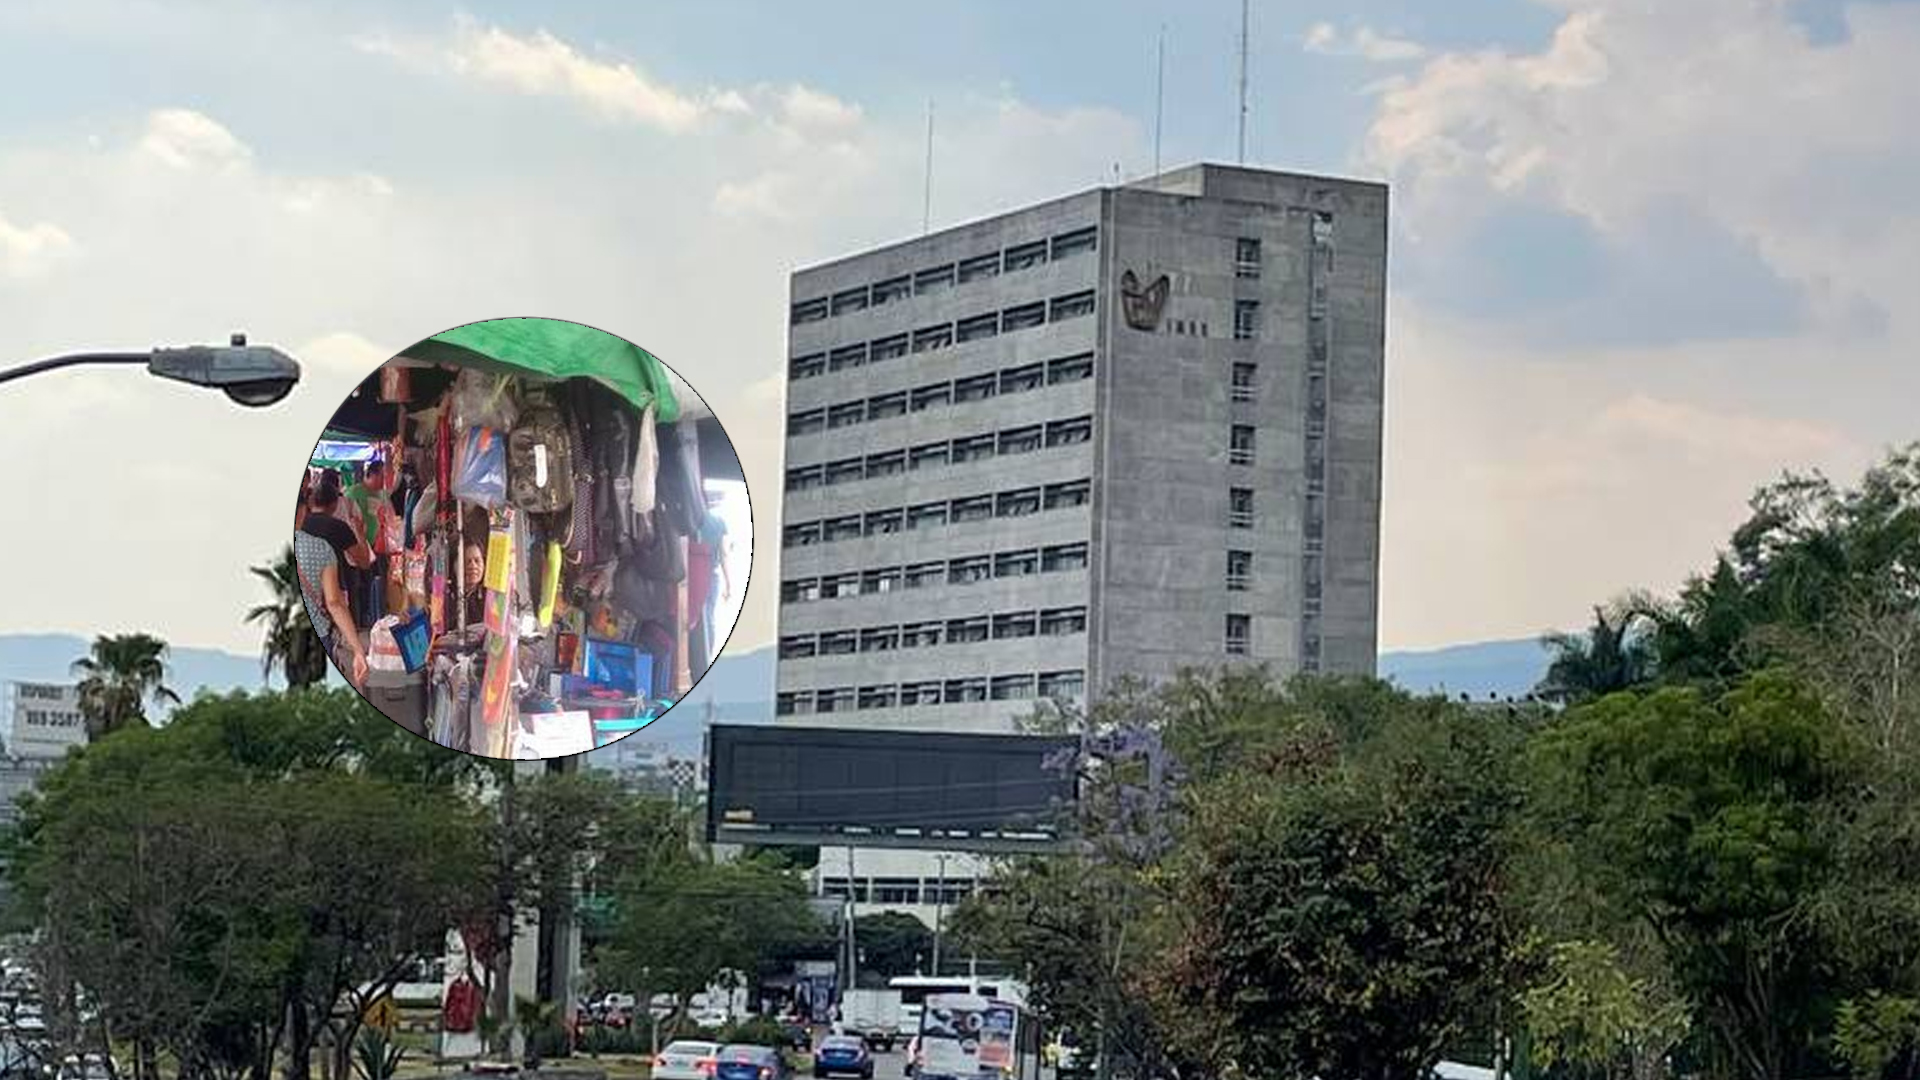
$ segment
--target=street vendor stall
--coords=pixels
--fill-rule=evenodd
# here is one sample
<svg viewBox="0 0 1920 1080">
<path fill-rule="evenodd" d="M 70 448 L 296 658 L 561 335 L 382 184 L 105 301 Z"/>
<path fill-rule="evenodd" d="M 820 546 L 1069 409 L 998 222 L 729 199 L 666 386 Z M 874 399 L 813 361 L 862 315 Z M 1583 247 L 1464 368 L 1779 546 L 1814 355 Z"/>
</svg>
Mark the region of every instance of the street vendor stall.
<svg viewBox="0 0 1920 1080">
<path fill-rule="evenodd" d="M 445 746 L 490 757 L 545 758 L 586 752 L 643 726 L 678 699 L 710 662 L 711 616 L 689 600 L 689 564 L 700 567 L 713 531 L 702 466 L 737 475 L 738 457 L 704 406 L 659 360 L 622 339 L 579 324 L 543 319 L 505 319 L 463 326 L 418 343 L 368 378 L 339 409 L 314 454 L 315 468 L 343 468 L 374 492 L 377 597 L 354 614 L 368 634 L 370 670 L 361 691 L 395 721 Z"/>
</svg>

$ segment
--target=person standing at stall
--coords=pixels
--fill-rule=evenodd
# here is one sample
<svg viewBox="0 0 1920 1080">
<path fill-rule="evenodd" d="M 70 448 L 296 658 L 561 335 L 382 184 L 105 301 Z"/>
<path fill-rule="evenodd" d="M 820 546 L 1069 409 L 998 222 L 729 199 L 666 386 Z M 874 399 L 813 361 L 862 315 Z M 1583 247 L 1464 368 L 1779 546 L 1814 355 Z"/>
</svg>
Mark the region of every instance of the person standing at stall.
<svg viewBox="0 0 1920 1080">
<path fill-rule="evenodd" d="M 365 567 L 373 562 L 373 553 L 367 541 L 336 515 L 343 501 L 338 475 L 327 471 L 314 484 L 306 515 L 294 537 L 294 550 L 303 597 L 317 633 L 337 667 L 357 687 L 366 680 L 368 661 L 341 578 L 347 567 Z"/>
<path fill-rule="evenodd" d="M 374 554 L 373 560 L 360 577 L 365 579 L 364 588 L 355 594 L 361 601 L 360 618 L 370 626 L 385 613 L 384 590 L 387 569 L 383 546 L 382 519 L 379 508 L 390 487 L 385 463 L 376 459 L 366 463 L 361 479 L 346 487 L 342 493 L 346 504 L 351 507 L 348 517 Z"/>
</svg>

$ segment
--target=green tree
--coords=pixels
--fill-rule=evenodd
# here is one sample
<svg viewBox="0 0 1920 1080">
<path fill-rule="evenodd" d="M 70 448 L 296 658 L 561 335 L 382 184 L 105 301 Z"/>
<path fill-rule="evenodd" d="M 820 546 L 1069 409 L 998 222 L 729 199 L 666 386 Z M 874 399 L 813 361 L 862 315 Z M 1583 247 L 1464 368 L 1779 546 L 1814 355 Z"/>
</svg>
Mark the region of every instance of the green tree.
<svg viewBox="0 0 1920 1080">
<path fill-rule="evenodd" d="M 856 918 L 855 935 L 861 955 L 859 973 L 882 981 L 895 977 L 916 974 L 930 964 L 933 950 L 933 932 L 919 918 L 902 912 L 887 912 Z"/>
<path fill-rule="evenodd" d="M 265 637 L 262 646 L 263 678 L 269 677 L 276 666 L 280 667 L 289 689 L 324 683 L 330 666 L 329 658 L 306 610 L 293 549 L 289 544 L 272 565 L 251 567 L 249 571 L 270 588 L 271 602 L 255 606 L 246 613 L 245 622 L 263 624 Z"/>
<path fill-rule="evenodd" d="M 1600 941 L 1567 941 L 1552 945 L 1542 977 L 1519 997 L 1522 1016 L 1533 1042 L 1535 1064 L 1548 1068 L 1566 1066 L 1589 1071 L 1612 1080 L 1650 1080 L 1664 1074 L 1663 1062 L 1687 1034 L 1687 1006 L 1657 979 L 1631 974 L 1615 946 Z"/>
<path fill-rule="evenodd" d="M 1818 901 L 1834 862 L 1830 811 L 1848 775 L 1845 744 L 1818 702 L 1788 678 L 1770 673 L 1715 698 L 1689 688 L 1610 697 L 1574 711 L 1538 740 L 1531 756 L 1532 802 L 1541 831 L 1561 838 L 1561 848 L 1588 894 L 1651 929 L 1679 992 L 1694 1003 L 1725 1068 L 1756 1080 L 1779 1080 L 1804 1063 L 1828 995 L 1823 977 L 1829 956 L 1818 932 Z"/>
<path fill-rule="evenodd" d="M 1643 604 L 1630 601 L 1593 609 L 1592 625 L 1583 634 L 1549 633 L 1543 640 L 1553 655 L 1547 673 L 1536 691 L 1542 696 L 1560 702 L 1585 701 L 1641 685 L 1653 677 L 1655 654 L 1649 631 L 1652 618 Z"/>
<path fill-rule="evenodd" d="M 178 703 L 181 697 L 166 685 L 168 647 L 162 639 L 143 633 L 97 636 L 88 656 L 74 662 L 71 669 L 79 677 L 79 705 L 88 727 L 89 739 L 98 739 L 131 726 L 147 726 L 146 708 L 149 702 Z"/>
<path fill-rule="evenodd" d="M 1872 993 L 1843 1003 L 1837 1017 L 1835 1043 L 1840 1056 L 1858 1080 L 1913 1080 L 1920 1075 L 1920 1000 Z"/>
</svg>

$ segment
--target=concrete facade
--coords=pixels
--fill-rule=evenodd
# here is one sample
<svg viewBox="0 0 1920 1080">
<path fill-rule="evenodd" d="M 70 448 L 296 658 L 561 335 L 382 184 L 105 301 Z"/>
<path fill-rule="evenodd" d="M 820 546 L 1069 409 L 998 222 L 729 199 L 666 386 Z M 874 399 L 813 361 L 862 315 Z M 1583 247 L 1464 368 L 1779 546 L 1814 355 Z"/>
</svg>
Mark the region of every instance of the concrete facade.
<svg viewBox="0 0 1920 1080">
<path fill-rule="evenodd" d="M 1303 670 L 1372 673 L 1376 648 L 1383 401 L 1387 190 L 1379 185 L 1205 164 L 1040 205 L 795 273 L 793 283 L 776 707 L 783 723 L 1005 731 L 1043 697 L 1079 698 L 1125 676 L 1162 680 L 1185 668 L 1261 662 L 1281 676 Z"/>
</svg>

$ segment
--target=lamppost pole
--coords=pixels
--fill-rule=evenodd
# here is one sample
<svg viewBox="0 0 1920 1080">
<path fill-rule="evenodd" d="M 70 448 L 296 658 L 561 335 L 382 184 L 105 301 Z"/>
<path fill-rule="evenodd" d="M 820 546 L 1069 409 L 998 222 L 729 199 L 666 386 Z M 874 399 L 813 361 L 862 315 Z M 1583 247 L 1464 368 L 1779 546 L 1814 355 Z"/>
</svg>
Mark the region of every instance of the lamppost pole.
<svg viewBox="0 0 1920 1080">
<path fill-rule="evenodd" d="M 270 406 L 286 397 L 301 377 L 299 364 L 277 348 L 248 344 L 245 334 L 234 334 L 225 346 L 160 347 L 143 352 L 81 352 L 52 357 L 0 370 L 0 384 L 58 369 L 84 365 L 142 365 L 155 376 L 222 391 L 235 403 L 250 407 Z"/>
<path fill-rule="evenodd" d="M 6 382 L 60 368 L 90 364 L 149 364 L 152 358 L 152 353 L 78 353 L 49 358 L 0 370 L 0 383 Z"/>
</svg>

